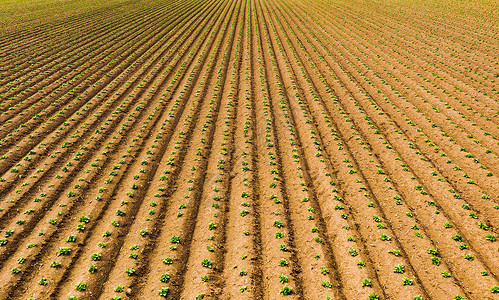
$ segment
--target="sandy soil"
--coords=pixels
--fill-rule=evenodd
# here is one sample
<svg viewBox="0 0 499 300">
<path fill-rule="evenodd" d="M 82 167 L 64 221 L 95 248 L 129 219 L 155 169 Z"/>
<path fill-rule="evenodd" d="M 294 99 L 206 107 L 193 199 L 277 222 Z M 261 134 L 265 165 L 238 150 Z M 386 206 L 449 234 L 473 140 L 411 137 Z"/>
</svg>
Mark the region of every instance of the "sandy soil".
<svg viewBox="0 0 499 300">
<path fill-rule="evenodd" d="M 115 1 L 104 3 L 89 0 L 80 4 L 28 1 L 24 7 L 8 0 L 0 11 L 9 21 L 0 40 L 0 299 L 495 299 L 499 299 L 499 123 L 498 18 L 492 2 L 466 1 L 453 8 L 449 2 L 296 0 Z"/>
</svg>

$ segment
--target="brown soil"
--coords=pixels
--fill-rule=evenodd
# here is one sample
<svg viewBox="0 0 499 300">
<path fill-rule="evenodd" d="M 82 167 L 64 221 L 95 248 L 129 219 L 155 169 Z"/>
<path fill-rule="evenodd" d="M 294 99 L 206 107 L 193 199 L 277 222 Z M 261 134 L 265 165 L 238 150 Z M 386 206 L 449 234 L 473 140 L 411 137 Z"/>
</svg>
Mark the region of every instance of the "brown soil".
<svg viewBox="0 0 499 300">
<path fill-rule="evenodd" d="M 22 7 L 9 0 L 0 11 L 7 21 L 0 43 L 0 299 L 463 299 L 499 299 L 499 121 L 499 73 L 497 58 L 499 27 L 494 6 L 482 1 L 466 1 L 454 7 L 447 1 L 382 1 L 297 0 L 109 1 L 105 3 L 88 0 L 75 4 L 52 0 L 42 2 L 31 1 Z"/>
</svg>

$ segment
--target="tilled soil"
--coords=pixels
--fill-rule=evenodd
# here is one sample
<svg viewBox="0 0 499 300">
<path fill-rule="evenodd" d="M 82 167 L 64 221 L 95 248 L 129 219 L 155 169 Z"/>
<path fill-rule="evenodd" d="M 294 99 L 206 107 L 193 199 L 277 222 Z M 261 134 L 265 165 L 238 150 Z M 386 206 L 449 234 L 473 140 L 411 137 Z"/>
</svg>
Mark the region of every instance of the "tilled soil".
<svg viewBox="0 0 499 300">
<path fill-rule="evenodd" d="M 499 299 L 499 141 L 499 61 L 499 18 L 492 2 L 410 1 L 269 0 L 85 1 L 50 1 L 21 4 L 5 1 L 0 42 L 0 299 Z"/>
</svg>

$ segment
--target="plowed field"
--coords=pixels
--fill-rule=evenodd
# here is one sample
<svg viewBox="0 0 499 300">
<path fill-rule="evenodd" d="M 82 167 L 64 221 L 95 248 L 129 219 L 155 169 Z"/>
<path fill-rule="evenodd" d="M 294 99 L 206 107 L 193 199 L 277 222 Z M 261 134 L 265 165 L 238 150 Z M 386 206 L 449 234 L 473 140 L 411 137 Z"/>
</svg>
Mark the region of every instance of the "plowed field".
<svg viewBox="0 0 499 300">
<path fill-rule="evenodd" d="M 110 1 L 6 0 L 0 3 L 0 244 L 0 299 L 423 299 L 499 299 L 499 52 L 499 15 L 496 1 L 330 0 L 114 0 Z"/>
</svg>

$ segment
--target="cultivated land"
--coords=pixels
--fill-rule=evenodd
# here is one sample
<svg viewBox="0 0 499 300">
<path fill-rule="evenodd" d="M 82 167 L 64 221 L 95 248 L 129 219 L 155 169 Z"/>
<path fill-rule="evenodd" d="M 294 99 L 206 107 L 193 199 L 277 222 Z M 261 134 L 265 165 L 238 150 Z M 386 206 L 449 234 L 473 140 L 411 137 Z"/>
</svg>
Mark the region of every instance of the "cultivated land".
<svg viewBox="0 0 499 300">
<path fill-rule="evenodd" d="M 499 18 L 495 1 L 436 1 L 294 0 L 28 1 L 5 0 L 0 5 L 0 299 L 8 299 L 290 299 L 499 299 L 499 80 Z"/>
</svg>

